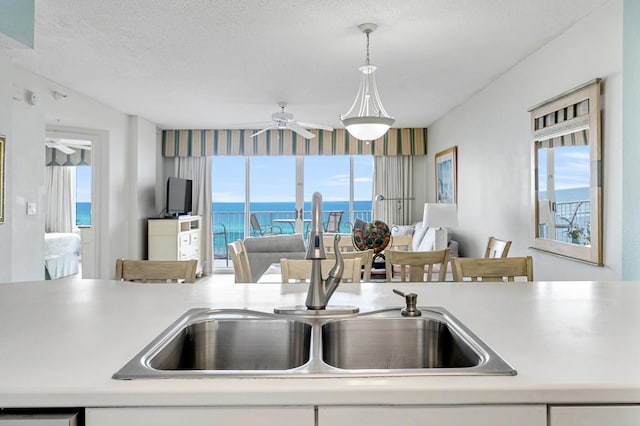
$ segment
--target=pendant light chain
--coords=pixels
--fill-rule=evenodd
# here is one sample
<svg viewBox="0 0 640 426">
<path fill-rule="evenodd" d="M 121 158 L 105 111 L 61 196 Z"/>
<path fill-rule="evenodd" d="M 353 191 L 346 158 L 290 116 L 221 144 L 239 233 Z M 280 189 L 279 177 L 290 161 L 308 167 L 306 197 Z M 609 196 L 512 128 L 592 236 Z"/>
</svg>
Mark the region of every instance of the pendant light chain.
<svg viewBox="0 0 640 426">
<path fill-rule="evenodd" d="M 370 54 L 369 49 L 370 41 L 369 43 L 370 37 L 370 32 L 372 31 L 367 31 L 366 34 L 366 65 L 370 65 Z"/>
</svg>

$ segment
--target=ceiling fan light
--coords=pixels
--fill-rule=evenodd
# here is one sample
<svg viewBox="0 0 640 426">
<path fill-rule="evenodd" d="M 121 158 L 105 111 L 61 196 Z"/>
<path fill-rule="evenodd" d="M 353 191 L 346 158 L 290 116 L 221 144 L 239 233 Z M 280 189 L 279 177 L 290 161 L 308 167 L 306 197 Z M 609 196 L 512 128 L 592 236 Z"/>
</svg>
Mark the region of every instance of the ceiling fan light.
<svg viewBox="0 0 640 426">
<path fill-rule="evenodd" d="M 369 141 L 378 139 L 384 135 L 395 121 L 393 118 L 385 117 L 353 117 L 341 119 L 346 129 L 351 135 L 357 139 L 365 141 Z"/>
</svg>

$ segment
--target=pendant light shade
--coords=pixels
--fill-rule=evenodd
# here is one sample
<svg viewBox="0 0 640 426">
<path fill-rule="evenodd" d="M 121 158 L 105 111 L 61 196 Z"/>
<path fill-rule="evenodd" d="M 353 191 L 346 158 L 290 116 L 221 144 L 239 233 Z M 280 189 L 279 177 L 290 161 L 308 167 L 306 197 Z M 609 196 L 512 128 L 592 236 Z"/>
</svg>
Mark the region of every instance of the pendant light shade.
<svg viewBox="0 0 640 426">
<path fill-rule="evenodd" d="M 358 26 L 360 30 L 365 33 L 367 42 L 366 47 L 366 64 L 358 68 L 362 74 L 360 83 L 356 97 L 351 107 L 348 112 L 340 117 L 343 124 L 348 132 L 354 137 L 360 140 L 374 140 L 383 136 L 395 121 L 384 109 L 379 96 L 375 79 L 376 66 L 370 64 L 369 51 L 369 35 L 377 28 L 376 24 L 369 23 Z"/>
</svg>

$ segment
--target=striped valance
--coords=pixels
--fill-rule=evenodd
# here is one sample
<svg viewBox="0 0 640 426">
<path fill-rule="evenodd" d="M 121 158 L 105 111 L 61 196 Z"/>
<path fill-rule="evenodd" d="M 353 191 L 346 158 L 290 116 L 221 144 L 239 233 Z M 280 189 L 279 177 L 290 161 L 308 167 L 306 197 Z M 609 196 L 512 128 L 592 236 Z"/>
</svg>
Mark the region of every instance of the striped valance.
<svg viewBox="0 0 640 426">
<path fill-rule="evenodd" d="M 164 157 L 234 156 L 268 156 L 291 155 L 369 155 L 382 156 L 405 155 L 427 155 L 427 128 L 406 128 L 404 129 L 391 129 L 380 139 L 368 142 L 359 141 L 351 136 L 343 128 L 332 131 L 310 130 L 317 135 L 312 139 L 306 139 L 289 130 L 274 129 L 263 133 L 254 138 L 250 136 L 257 130 L 227 129 L 187 130 L 164 130 L 162 134 L 163 152 Z"/>
<path fill-rule="evenodd" d="M 70 154 L 65 154 L 58 149 L 46 147 L 46 166 L 91 166 L 91 151 L 87 149 L 76 149 L 74 153 Z"/>
<path fill-rule="evenodd" d="M 543 141 L 536 141 L 536 148 L 552 148 L 566 146 L 584 146 L 588 145 L 588 129 L 585 129 L 568 134 L 551 138 Z"/>
</svg>

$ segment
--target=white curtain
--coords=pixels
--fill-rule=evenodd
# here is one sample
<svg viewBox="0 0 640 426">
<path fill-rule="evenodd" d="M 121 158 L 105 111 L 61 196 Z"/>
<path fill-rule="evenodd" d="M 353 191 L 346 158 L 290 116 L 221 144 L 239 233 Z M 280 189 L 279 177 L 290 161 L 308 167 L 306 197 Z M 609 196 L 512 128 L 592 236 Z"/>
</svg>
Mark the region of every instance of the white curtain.
<svg viewBox="0 0 640 426">
<path fill-rule="evenodd" d="M 393 225 L 410 225 L 414 194 L 413 175 L 413 156 L 374 156 L 373 188 L 374 196 L 372 209 L 373 219 L 381 220 L 391 227 Z M 382 195 L 386 200 L 374 200 L 377 195 Z"/>
<path fill-rule="evenodd" d="M 202 216 L 202 235 L 201 258 L 204 274 L 211 274 L 213 267 L 213 244 L 211 219 L 212 215 L 212 205 L 211 184 L 212 172 L 211 159 L 207 157 L 176 157 L 175 166 L 175 176 L 179 178 L 190 179 L 193 181 L 193 187 L 192 214 Z"/>
<path fill-rule="evenodd" d="M 47 166 L 47 206 L 45 222 L 45 232 L 74 232 L 75 228 L 76 206 L 76 168 L 72 166 Z"/>
</svg>

